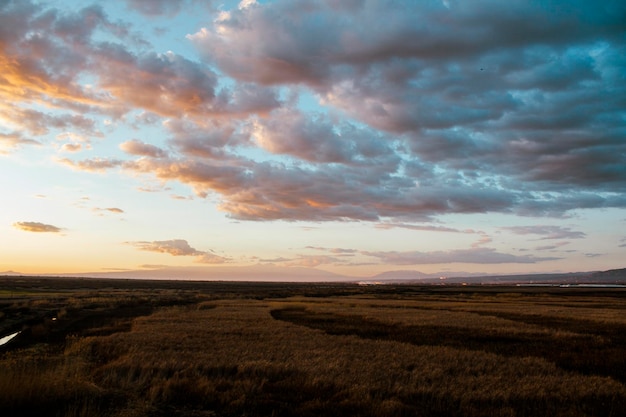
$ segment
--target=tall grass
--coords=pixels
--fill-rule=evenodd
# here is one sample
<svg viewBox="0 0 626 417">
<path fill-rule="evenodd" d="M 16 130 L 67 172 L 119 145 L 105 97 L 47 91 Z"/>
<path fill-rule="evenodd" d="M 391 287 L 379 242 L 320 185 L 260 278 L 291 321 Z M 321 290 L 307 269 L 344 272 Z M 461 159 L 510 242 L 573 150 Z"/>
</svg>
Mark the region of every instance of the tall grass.
<svg viewBox="0 0 626 417">
<path fill-rule="evenodd" d="M 134 318 L 131 325 L 106 334 L 78 335 L 66 339 L 63 350 L 53 351 L 43 346 L 8 353 L 0 357 L 0 414 L 5 415 L 30 415 L 81 416 L 365 416 L 620 416 L 626 406 L 626 390 L 622 370 L 601 368 L 599 359 L 608 352 L 625 358 L 626 345 L 615 333 L 621 330 L 622 321 L 614 311 L 625 308 L 626 300 L 594 298 L 573 299 L 547 294 L 475 294 L 466 292 L 425 294 L 360 293 L 354 290 L 345 294 L 258 300 L 245 294 L 196 296 L 197 304 L 156 309 L 151 315 Z M 576 356 L 582 363 L 568 367 L 559 354 L 578 343 L 582 350 Z"/>
</svg>

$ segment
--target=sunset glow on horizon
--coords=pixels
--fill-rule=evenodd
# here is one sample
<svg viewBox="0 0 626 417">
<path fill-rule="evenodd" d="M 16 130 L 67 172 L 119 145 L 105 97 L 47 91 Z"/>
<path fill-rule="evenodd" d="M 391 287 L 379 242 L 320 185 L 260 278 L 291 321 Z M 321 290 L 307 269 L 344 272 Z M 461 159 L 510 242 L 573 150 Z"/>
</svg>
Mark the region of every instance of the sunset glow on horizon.
<svg viewBox="0 0 626 417">
<path fill-rule="evenodd" d="M 261 266 L 304 267 L 366 278 L 385 271 L 412 270 L 428 273 L 525 273 L 605 270 L 626 267 L 626 6 L 623 1 L 430 0 L 426 1 L 321 0 L 211 1 L 187 0 L 116 0 L 92 3 L 75 0 L 0 0 L 0 273 L 51 274 L 137 270 L 156 271 L 176 267 L 206 267 L 208 279 L 212 268 Z"/>
</svg>

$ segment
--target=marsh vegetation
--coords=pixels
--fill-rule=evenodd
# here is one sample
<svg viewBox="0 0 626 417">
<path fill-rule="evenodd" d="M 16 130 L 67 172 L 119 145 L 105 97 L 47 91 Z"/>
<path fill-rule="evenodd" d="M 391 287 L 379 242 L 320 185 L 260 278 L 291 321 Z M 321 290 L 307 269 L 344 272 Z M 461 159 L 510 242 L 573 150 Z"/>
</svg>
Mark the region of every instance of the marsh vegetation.
<svg viewBox="0 0 626 417">
<path fill-rule="evenodd" d="M 69 280 L 1 278 L 0 337 L 21 329 L 20 335 L 0 349 L 0 415 L 107 416 L 499 416 L 621 416 L 626 406 L 626 301 L 624 290 L 599 289 L 433 286 L 360 286 L 345 284 L 277 284 L 169 282 L 163 281 Z"/>
</svg>

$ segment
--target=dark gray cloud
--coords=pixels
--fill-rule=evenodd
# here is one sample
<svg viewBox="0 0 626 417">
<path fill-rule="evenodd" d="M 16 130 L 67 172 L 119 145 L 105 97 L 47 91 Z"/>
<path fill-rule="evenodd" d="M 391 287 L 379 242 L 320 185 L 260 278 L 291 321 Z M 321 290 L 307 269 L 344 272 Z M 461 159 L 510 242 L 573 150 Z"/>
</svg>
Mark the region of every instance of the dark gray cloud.
<svg viewBox="0 0 626 417">
<path fill-rule="evenodd" d="M 297 2 L 283 0 L 230 10 L 215 21 L 214 26 L 206 28 L 190 37 L 207 56 L 212 61 L 236 78 L 264 83 L 306 82 L 316 86 L 355 77 L 355 69 L 369 69 L 375 64 L 385 64 L 374 69 L 385 71 L 371 90 L 388 81 L 403 82 L 417 75 L 426 77 L 441 70 L 446 74 L 457 74 L 455 86 L 462 85 L 464 65 L 473 60 L 477 78 L 481 69 L 493 69 L 493 62 L 487 60 L 483 63 L 476 58 L 489 58 L 502 51 L 523 52 L 529 47 L 566 48 L 570 45 L 621 38 L 626 7 L 620 1 L 611 1 L 600 7 L 590 1 L 566 2 L 552 2 L 550 6 L 518 0 L 504 3 L 493 0 L 476 1 L 469 4 L 455 2 L 447 8 L 442 2 L 364 2 L 357 7 L 335 8 L 331 2 L 321 1 Z M 504 60 L 508 70 L 529 67 Z M 447 80 L 437 77 L 441 85 L 448 85 Z M 416 60 L 425 60 L 428 65 Z"/>
<path fill-rule="evenodd" d="M 480 1 L 469 4 L 458 2 L 412 2 L 389 4 L 366 2 L 339 9 L 334 2 L 315 1 L 304 3 L 277 1 L 229 11 L 210 26 L 190 37 L 206 55 L 207 60 L 238 80 L 274 85 L 304 83 L 319 93 L 324 103 L 340 109 L 368 126 L 385 131 L 408 144 L 399 170 L 389 165 L 388 174 L 411 173 L 419 165 L 421 173 L 413 179 L 431 187 L 419 192 L 443 197 L 452 188 L 478 189 L 476 196 L 437 205 L 442 212 L 512 211 L 525 214 L 554 215 L 581 205 L 624 206 L 618 195 L 626 183 L 626 172 L 622 162 L 626 154 L 623 123 L 626 90 L 621 75 L 626 67 L 623 36 L 626 6 L 614 0 L 600 7 L 589 1 L 541 3 Z M 322 119 L 283 119 L 284 112 L 260 123 L 271 152 L 287 154 L 312 162 L 346 162 L 351 150 Z M 599 191 L 606 191 L 592 203 L 588 196 Z M 385 147 L 390 142 L 382 135 L 375 141 Z M 481 194 L 487 192 L 500 198 L 482 200 Z"/>
<path fill-rule="evenodd" d="M 133 9 L 148 16 L 168 15 L 170 16 L 179 12 L 184 4 L 191 2 L 188 0 L 125 0 L 129 8 Z"/>
</svg>

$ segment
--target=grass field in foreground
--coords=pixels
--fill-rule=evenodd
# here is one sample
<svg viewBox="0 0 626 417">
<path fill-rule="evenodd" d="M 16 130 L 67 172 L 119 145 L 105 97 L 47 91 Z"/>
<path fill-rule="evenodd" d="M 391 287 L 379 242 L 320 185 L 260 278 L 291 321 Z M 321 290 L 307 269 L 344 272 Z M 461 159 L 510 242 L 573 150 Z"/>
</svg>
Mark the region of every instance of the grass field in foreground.
<svg viewBox="0 0 626 417">
<path fill-rule="evenodd" d="M 50 298 L 40 288 L 31 298 L 1 299 L 0 325 L 7 320 L 19 321 L 19 313 L 30 316 L 31 336 L 0 353 L 0 415 L 33 416 L 385 416 L 620 416 L 626 408 L 626 297 L 618 290 L 538 289 L 495 287 L 361 287 L 349 285 L 326 285 L 195 283 L 147 283 L 108 282 L 95 289 L 92 282 L 75 286 L 44 281 Z"/>
</svg>

